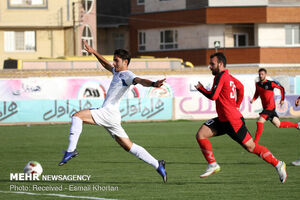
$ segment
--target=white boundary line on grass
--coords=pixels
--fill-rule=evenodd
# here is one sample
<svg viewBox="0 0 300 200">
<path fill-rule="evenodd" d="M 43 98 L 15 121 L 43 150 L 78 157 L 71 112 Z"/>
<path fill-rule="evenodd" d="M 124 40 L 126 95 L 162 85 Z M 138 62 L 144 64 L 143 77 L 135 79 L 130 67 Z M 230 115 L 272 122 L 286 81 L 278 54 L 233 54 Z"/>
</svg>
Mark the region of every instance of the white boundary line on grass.
<svg viewBox="0 0 300 200">
<path fill-rule="evenodd" d="M 98 197 L 81 196 L 75 196 L 63 194 L 48 193 L 50 194 L 44 193 L 39 193 L 23 192 L 6 191 L 1 191 L 0 189 L 0 193 L 5 193 L 22 194 L 31 195 L 35 196 L 33 195 L 39 196 L 37 195 L 46 196 L 53 196 L 67 198 L 73 198 L 84 199 L 101 200 L 117 200 L 115 199 L 110 199 Z"/>
</svg>

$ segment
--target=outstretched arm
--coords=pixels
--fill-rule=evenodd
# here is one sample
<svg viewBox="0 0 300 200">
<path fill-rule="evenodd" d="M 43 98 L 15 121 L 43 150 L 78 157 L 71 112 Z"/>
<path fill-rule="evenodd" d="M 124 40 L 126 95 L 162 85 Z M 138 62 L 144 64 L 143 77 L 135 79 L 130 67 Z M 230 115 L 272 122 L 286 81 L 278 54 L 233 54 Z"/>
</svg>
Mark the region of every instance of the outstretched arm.
<svg viewBox="0 0 300 200">
<path fill-rule="evenodd" d="M 258 89 L 257 87 L 258 87 L 256 83 L 256 88 L 255 93 L 253 97 L 250 101 L 251 105 L 259 96 Z"/>
<path fill-rule="evenodd" d="M 211 91 L 206 90 L 202 84 L 198 80 L 198 84 L 194 86 L 196 89 L 209 99 L 212 100 L 216 100 L 219 96 L 219 95 L 224 83 L 222 76 L 223 73 L 220 74 L 216 76 L 218 77 L 215 77 L 213 85 Z"/>
<path fill-rule="evenodd" d="M 272 81 L 271 85 L 272 85 L 273 88 L 278 88 L 280 90 L 281 94 L 281 98 L 280 105 L 283 105 L 284 104 L 285 94 L 285 90 L 283 86 L 278 82 L 276 81 Z"/>
<path fill-rule="evenodd" d="M 233 77 L 234 82 L 236 89 L 237 98 L 236 99 L 236 107 L 239 109 L 244 97 L 244 87 L 242 83 L 237 79 Z"/>
<path fill-rule="evenodd" d="M 94 49 L 88 45 L 88 44 L 84 39 L 83 43 L 84 41 L 85 49 L 86 51 L 96 56 L 96 57 L 103 67 L 109 71 L 112 72 L 113 68 L 113 66 L 111 65 L 109 61 L 108 61 L 102 56 Z"/>
<path fill-rule="evenodd" d="M 152 82 L 151 80 L 139 78 L 140 77 L 137 77 L 134 79 L 134 83 L 138 83 L 146 87 L 160 87 L 164 84 L 162 83 L 167 79 L 156 80 L 158 81 Z"/>
</svg>

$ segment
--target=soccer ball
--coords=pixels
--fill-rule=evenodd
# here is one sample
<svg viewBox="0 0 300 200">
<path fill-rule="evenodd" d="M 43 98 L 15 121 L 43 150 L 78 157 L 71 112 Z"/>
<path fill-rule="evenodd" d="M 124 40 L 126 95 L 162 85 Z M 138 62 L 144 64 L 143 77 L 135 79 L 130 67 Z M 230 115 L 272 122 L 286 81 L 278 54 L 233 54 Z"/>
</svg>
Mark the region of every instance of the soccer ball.
<svg viewBox="0 0 300 200">
<path fill-rule="evenodd" d="M 43 169 L 40 163 L 36 161 L 29 161 L 26 165 L 24 169 L 24 173 L 29 174 L 37 174 L 39 176 L 42 174 L 43 170 Z"/>
</svg>

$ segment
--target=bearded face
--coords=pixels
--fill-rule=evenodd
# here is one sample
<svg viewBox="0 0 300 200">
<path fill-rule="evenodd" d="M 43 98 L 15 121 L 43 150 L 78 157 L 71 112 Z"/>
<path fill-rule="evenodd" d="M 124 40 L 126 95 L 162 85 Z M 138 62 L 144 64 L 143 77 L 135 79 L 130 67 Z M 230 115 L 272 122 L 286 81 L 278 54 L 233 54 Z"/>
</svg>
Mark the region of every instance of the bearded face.
<svg viewBox="0 0 300 200">
<path fill-rule="evenodd" d="M 217 75 L 220 71 L 220 64 L 222 63 L 219 63 L 217 58 L 216 56 L 210 59 L 209 67 L 212 72 L 213 75 Z"/>
<path fill-rule="evenodd" d="M 260 71 L 259 74 L 259 78 L 261 82 L 265 81 L 266 77 L 266 72 L 264 71 Z"/>
</svg>

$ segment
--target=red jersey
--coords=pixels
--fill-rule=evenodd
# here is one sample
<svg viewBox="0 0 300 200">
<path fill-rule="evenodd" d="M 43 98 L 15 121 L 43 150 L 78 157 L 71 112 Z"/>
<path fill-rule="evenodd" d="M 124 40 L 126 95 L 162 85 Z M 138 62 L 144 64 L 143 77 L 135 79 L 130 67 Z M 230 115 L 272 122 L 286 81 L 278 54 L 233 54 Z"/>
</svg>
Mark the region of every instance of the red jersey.
<svg viewBox="0 0 300 200">
<path fill-rule="evenodd" d="M 264 110 L 271 110 L 275 109 L 274 91 L 273 92 L 274 88 L 276 88 L 280 89 L 281 95 L 281 100 L 284 100 L 285 96 L 285 92 L 283 87 L 281 86 L 279 82 L 275 81 L 273 81 L 265 80 L 262 84 L 260 81 L 256 83 L 256 90 L 253 99 L 253 101 L 257 99 L 260 96 L 262 104 Z"/>
<path fill-rule="evenodd" d="M 216 101 L 216 110 L 220 121 L 229 121 L 233 123 L 238 119 L 243 117 L 238 109 L 243 99 L 244 93 L 244 87 L 241 82 L 228 73 L 228 70 L 226 69 L 215 76 L 213 84 L 210 92 L 203 87 L 199 88 L 199 91 L 208 98 Z"/>
</svg>

